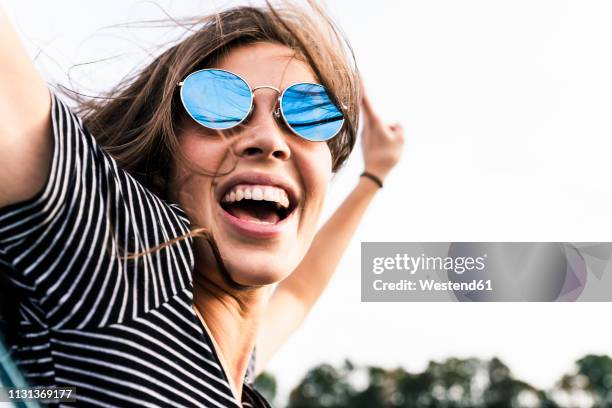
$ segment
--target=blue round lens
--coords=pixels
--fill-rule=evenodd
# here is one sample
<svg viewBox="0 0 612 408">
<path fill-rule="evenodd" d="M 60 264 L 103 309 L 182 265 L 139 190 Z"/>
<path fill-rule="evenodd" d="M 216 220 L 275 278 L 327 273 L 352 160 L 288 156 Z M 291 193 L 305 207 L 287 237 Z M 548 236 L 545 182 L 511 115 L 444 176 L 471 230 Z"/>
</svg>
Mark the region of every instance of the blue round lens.
<svg viewBox="0 0 612 408">
<path fill-rule="evenodd" d="M 193 72 L 184 80 L 181 89 L 181 97 L 186 110 L 195 121 L 208 128 L 215 129 L 228 129 L 241 123 L 248 115 L 251 109 L 252 101 L 252 94 L 249 86 L 243 79 L 228 71 L 212 69 Z"/>
<path fill-rule="evenodd" d="M 293 131 L 308 140 L 315 141 L 323 141 L 328 140 L 338 134 L 344 122 L 344 117 L 342 113 L 330 98 L 326 90 L 321 84 L 298 83 L 291 86 L 284 91 L 281 101 L 281 108 L 286 121 Z"/>
</svg>

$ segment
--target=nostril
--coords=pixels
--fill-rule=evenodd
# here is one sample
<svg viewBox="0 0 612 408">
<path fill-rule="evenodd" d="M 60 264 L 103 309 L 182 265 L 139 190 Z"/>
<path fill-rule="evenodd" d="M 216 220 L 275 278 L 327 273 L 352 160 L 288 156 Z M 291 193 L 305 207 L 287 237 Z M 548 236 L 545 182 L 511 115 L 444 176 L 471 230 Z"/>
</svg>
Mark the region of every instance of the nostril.
<svg viewBox="0 0 612 408">
<path fill-rule="evenodd" d="M 263 152 L 260 148 L 254 147 L 250 147 L 244 150 L 244 156 L 251 156 L 260 154 Z"/>
<path fill-rule="evenodd" d="M 273 157 L 284 160 L 287 156 L 285 152 L 280 150 L 278 150 L 273 153 Z"/>
</svg>

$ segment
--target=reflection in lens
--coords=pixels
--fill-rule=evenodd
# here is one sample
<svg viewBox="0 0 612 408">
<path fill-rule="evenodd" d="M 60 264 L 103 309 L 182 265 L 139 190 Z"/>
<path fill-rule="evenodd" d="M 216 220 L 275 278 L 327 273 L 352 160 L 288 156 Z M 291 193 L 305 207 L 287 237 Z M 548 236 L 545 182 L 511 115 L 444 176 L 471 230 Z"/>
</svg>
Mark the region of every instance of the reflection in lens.
<svg viewBox="0 0 612 408">
<path fill-rule="evenodd" d="M 283 94 L 281 105 L 283 114 L 289 126 L 297 133 L 308 140 L 315 141 L 324 141 L 329 139 L 336 135 L 340 130 L 344 122 L 343 114 L 331 100 L 324 87 L 318 84 L 299 83 L 288 87 Z"/>
<path fill-rule="evenodd" d="M 185 107 L 194 120 L 206 127 L 213 129 L 227 129 L 237 125 L 248 115 L 251 107 L 251 90 L 244 80 L 232 73 L 220 70 L 204 70 L 194 73 L 186 78 L 181 89 L 181 94 Z"/>
</svg>

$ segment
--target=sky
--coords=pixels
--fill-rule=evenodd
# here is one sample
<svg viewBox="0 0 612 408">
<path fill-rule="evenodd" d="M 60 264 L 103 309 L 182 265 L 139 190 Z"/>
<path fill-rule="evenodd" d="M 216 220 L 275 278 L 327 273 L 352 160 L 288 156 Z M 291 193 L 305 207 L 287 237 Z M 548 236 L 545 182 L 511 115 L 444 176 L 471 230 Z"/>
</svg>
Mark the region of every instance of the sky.
<svg viewBox="0 0 612 408">
<path fill-rule="evenodd" d="M 612 159 L 612 120 L 612 55 L 609 51 L 612 34 L 612 2 L 579 0 L 441 0 L 360 2 L 342 0 L 325 3 L 352 43 L 370 97 L 383 119 L 404 124 L 407 144 L 402 158 L 371 205 L 330 284 L 302 326 L 274 358 L 267 369 L 277 376 L 282 396 L 295 386 L 306 370 L 322 362 L 340 363 L 346 357 L 355 363 L 423 370 L 428 361 L 454 356 L 500 357 L 516 376 L 540 387 L 549 388 L 562 374 L 572 370 L 575 359 L 587 353 L 612 353 L 608 303 L 361 303 L 360 298 L 360 241 L 612 241 Z M 141 20 L 202 14 L 238 2 L 200 1 L 142 1 L 108 0 L 104 2 L 0 0 L 47 81 L 67 82 L 67 74 L 85 88 L 101 90 L 112 85 L 169 37 L 165 30 L 114 26 Z M 335 176 L 323 216 L 328 217 L 355 185 L 363 165 L 358 147 L 346 167 Z M 118 59 L 79 67 L 74 65 L 121 54 Z"/>
</svg>

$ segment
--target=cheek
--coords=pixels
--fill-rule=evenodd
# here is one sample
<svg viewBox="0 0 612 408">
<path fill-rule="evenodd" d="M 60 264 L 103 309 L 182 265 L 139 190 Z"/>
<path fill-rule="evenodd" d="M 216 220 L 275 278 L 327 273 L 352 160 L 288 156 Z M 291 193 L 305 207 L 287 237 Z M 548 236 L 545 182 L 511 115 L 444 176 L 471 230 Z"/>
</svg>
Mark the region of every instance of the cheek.
<svg viewBox="0 0 612 408">
<path fill-rule="evenodd" d="M 195 134 L 186 134 L 179 139 L 181 151 L 188 163 L 176 161 L 173 174 L 173 196 L 176 202 L 180 204 L 192 220 L 199 225 L 205 225 L 207 220 L 211 219 L 210 208 L 204 204 L 211 202 L 212 197 L 212 175 L 219 173 L 227 160 L 227 151 L 226 144 L 221 141 L 216 141 L 211 138 Z"/>
<path fill-rule="evenodd" d="M 307 193 L 308 213 L 318 219 L 322 208 L 332 174 L 332 158 L 329 149 L 326 145 L 321 144 L 313 151 L 303 157 L 299 164 L 300 173 Z"/>
<path fill-rule="evenodd" d="M 187 168 L 189 172 L 198 171 L 210 174 L 218 173 L 228 160 L 229 153 L 228 144 L 224 140 L 206 135 L 190 134 L 180 140 L 180 145 L 183 154 L 195 169 Z"/>
</svg>

